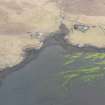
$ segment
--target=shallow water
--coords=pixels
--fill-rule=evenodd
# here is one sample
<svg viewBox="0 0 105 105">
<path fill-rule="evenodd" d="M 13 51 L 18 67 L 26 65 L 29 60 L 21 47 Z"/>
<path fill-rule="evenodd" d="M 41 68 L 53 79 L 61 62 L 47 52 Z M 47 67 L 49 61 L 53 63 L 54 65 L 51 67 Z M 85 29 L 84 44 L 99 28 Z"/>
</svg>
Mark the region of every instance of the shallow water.
<svg viewBox="0 0 105 105">
<path fill-rule="evenodd" d="M 54 45 L 46 48 L 43 50 L 42 51 L 37 58 L 33 60 L 24 67 L 17 71 L 11 73 L 3 79 L 1 80 L 0 85 L 0 105 L 105 105 L 105 77 L 100 79 L 95 79 L 97 80 L 87 82 L 83 81 L 82 82 L 79 78 L 72 82 L 72 85 L 64 87 L 62 86 L 63 82 L 63 76 L 61 77 L 60 73 L 64 72 L 68 70 L 73 71 L 73 69 L 72 69 L 74 66 L 78 68 L 82 65 L 84 65 L 82 61 L 80 59 L 79 63 L 74 63 L 71 65 L 65 67 L 64 65 L 65 59 L 65 51 L 62 47 L 58 45 Z M 86 65 L 89 65 L 89 63 L 86 63 Z M 71 84 L 71 82 L 68 83 Z M 84 75 L 83 73 L 82 76 Z"/>
</svg>

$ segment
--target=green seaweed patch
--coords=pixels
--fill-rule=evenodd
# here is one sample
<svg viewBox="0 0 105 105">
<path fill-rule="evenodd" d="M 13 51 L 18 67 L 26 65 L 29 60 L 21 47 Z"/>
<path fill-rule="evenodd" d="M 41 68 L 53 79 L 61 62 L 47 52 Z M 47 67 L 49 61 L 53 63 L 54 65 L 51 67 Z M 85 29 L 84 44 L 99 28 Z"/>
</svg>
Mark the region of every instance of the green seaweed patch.
<svg viewBox="0 0 105 105">
<path fill-rule="evenodd" d="M 94 61 L 94 60 L 101 59 L 105 59 L 105 53 L 94 53 L 96 54 L 92 53 L 86 53 L 85 59 L 90 59 Z"/>
<path fill-rule="evenodd" d="M 76 54 L 67 55 L 65 56 L 64 65 L 72 64 L 73 63 L 83 55 L 83 53 L 74 53 Z"/>
<path fill-rule="evenodd" d="M 89 82 L 94 81 L 100 78 L 103 78 L 104 76 L 104 74 L 102 73 L 98 73 L 100 74 L 94 74 L 83 76 L 82 75 L 81 80 L 86 81 L 84 82 Z"/>
<path fill-rule="evenodd" d="M 105 53 L 75 53 L 73 54 L 67 55 L 63 58 L 65 59 L 64 63 L 64 67 L 67 67 L 65 66 L 70 65 L 68 70 L 65 70 L 59 73 L 62 78 L 62 86 L 67 88 L 67 86 L 71 86 L 75 80 L 80 80 L 84 82 L 89 82 L 96 81 L 96 80 L 104 77 L 105 75 Z M 81 65 L 79 65 L 78 69 L 75 64 L 79 64 Z M 86 64 L 81 63 L 81 64 L 79 63 L 81 62 L 85 62 Z M 73 66 L 71 69 L 71 65 Z"/>
</svg>

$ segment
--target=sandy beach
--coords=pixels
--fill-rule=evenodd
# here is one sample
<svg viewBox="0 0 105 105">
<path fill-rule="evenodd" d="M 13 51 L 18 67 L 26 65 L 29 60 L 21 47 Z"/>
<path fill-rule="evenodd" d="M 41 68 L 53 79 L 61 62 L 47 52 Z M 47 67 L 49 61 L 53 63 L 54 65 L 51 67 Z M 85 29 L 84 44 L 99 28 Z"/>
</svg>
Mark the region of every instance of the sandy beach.
<svg viewBox="0 0 105 105">
<path fill-rule="evenodd" d="M 37 39 L 35 35 L 33 38 L 33 34 L 35 34 L 35 32 L 47 33 L 54 32 L 59 29 L 59 10 L 56 5 L 55 3 L 52 3 L 47 0 L 7 0 L 3 0 L 5 1 L 0 0 L 0 71 L 1 71 L 6 68 L 15 66 L 16 65 L 21 63 L 24 59 L 25 49 L 29 48 L 30 49 L 40 49 L 43 45 L 42 37 Z M 44 34 L 45 38 L 47 34 Z"/>
<path fill-rule="evenodd" d="M 70 19 L 72 20 L 65 21 L 66 26 L 73 31 L 71 32 L 70 33 L 70 34 L 66 36 L 67 41 L 71 44 L 75 46 L 83 47 L 87 46 L 91 46 L 99 48 L 105 48 L 105 24 L 104 25 L 105 21 L 105 17 L 103 16 L 94 16 L 78 15 L 76 16 L 75 14 L 74 16 L 70 16 Z M 74 29 L 74 24 L 83 24 L 85 27 L 85 25 L 90 27 L 89 29 L 83 32 L 80 30 L 78 30 Z"/>
<path fill-rule="evenodd" d="M 40 48 L 42 45 L 42 43 L 37 39 L 30 37 L 32 36 L 23 35 L 19 36 L 21 35 L 0 35 L 0 71 L 4 69 L 4 68 L 11 67 L 12 67 L 20 63 L 24 60 L 25 49 L 30 48 L 36 49 L 40 49 Z"/>
</svg>

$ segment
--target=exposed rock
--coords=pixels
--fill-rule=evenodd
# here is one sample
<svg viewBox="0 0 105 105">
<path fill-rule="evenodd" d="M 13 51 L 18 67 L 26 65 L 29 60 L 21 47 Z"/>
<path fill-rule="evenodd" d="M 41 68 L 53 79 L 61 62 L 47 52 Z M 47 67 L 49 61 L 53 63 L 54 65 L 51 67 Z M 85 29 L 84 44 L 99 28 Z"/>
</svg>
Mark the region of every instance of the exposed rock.
<svg viewBox="0 0 105 105">
<path fill-rule="evenodd" d="M 90 27 L 88 25 L 82 24 L 74 24 L 74 28 L 75 30 L 79 30 L 79 31 L 83 32 L 87 31 Z"/>
</svg>

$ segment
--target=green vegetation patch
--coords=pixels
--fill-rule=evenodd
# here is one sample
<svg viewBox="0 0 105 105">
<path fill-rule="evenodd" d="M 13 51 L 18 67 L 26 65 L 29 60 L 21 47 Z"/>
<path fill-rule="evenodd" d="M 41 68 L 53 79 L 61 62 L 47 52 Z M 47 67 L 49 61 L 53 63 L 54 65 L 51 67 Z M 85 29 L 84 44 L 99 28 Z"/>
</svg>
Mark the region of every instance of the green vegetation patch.
<svg viewBox="0 0 105 105">
<path fill-rule="evenodd" d="M 61 72 L 60 71 L 60 75 L 63 81 L 62 86 L 67 88 L 67 86 L 70 86 L 74 81 L 79 80 L 83 81 L 84 82 L 88 82 L 97 81 L 95 80 L 100 79 L 104 77 L 105 75 L 105 53 L 89 53 L 91 52 L 86 53 L 80 52 L 82 53 L 75 53 L 68 55 L 67 54 L 64 58 L 64 69 L 66 69 Z M 77 66 L 78 65 L 80 66 Z"/>
</svg>

